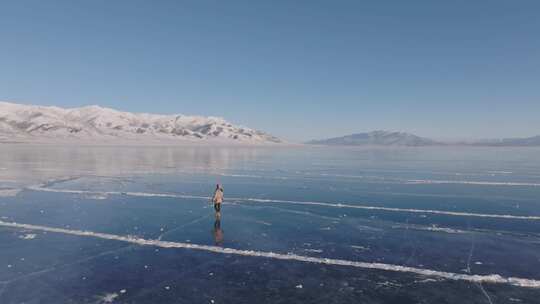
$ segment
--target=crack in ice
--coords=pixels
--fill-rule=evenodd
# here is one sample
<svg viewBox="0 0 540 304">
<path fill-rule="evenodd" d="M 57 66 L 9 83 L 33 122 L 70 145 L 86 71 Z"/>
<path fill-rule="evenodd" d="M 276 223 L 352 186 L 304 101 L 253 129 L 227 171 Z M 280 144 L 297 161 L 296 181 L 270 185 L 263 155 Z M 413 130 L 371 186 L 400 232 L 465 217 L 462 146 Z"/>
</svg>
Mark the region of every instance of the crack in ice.
<svg viewBox="0 0 540 304">
<path fill-rule="evenodd" d="M 197 223 L 210 217 L 212 215 L 205 215 L 207 216 L 202 216 L 195 219 L 185 224 L 181 225 L 178 226 L 170 230 L 166 231 L 160 234 L 157 240 L 161 241 L 164 236 L 171 233 L 175 231 L 177 231 L 193 224 Z"/>
<path fill-rule="evenodd" d="M 341 203 L 318 202 L 312 201 L 297 201 L 273 199 L 247 198 L 237 198 L 231 197 L 228 199 L 238 202 L 276 203 L 298 205 L 325 206 L 323 207 L 343 208 L 392 212 L 408 213 L 431 214 L 451 216 L 473 217 L 486 218 L 508 219 L 519 220 L 529 220 L 540 221 L 540 216 L 511 215 L 507 214 L 488 214 L 450 211 L 426 209 L 400 208 L 378 206 L 360 205 L 356 205 Z M 172 198 L 195 199 L 209 200 L 211 197 L 203 196 L 178 194 L 160 193 L 134 192 L 106 191 L 101 192 L 97 191 L 58 189 L 54 189 L 34 186 L 26 188 L 35 191 L 78 194 L 94 194 L 98 193 L 110 195 L 123 195 L 139 197 L 159 197 Z"/>
<path fill-rule="evenodd" d="M 520 287 L 536 288 L 540 288 L 540 280 L 511 277 L 504 277 L 497 274 L 481 275 L 463 274 L 427 269 L 391 264 L 363 262 L 338 259 L 313 257 L 305 256 L 294 254 L 285 254 L 270 252 L 250 250 L 244 250 L 215 246 L 157 240 L 88 231 L 74 230 L 44 226 L 0 221 L 0 226 L 21 229 L 35 230 L 86 237 L 90 237 L 103 239 L 120 241 L 143 246 L 155 246 L 165 248 L 176 248 L 198 250 L 222 254 L 228 254 L 253 257 L 257 257 L 291 261 L 340 266 L 346 266 L 366 269 L 399 272 L 409 273 L 426 276 L 437 277 L 450 280 L 498 284 L 507 284 Z"/>
<path fill-rule="evenodd" d="M 470 274 L 472 270 L 471 269 L 471 262 L 473 255 L 475 247 L 475 237 L 473 233 L 471 236 L 471 249 L 470 249 L 467 261 L 467 265 L 466 272 Z M 489 304 L 493 304 L 491 298 L 488 293 L 487 293 L 483 287 L 481 282 L 475 282 L 475 284 L 481 291 L 486 298 Z M 468 224 L 468 229 L 470 230 L 471 229 L 470 225 L 470 221 Z"/>
<path fill-rule="evenodd" d="M 13 283 L 27 278 L 48 273 L 52 271 L 58 270 L 75 265 L 92 260 L 97 258 L 115 253 L 124 250 L 131 248 L 136 245 L 127 245 L 127 246 L 99 253 L 98 254 L 83 258 L 70 263 L 60 264 L 56 265 L 43 269 L 28 273 L 22 275 L 14 278 L 8 281 L 0 282 L 0 284 L 5 284 L 4 288 Z M 2 225 L 0 222 L 0 226 Z"/>
<path fill-rule="evenodd" d="M 450 184 L 473 185 L 496 186 L 520 186 L 539 187 L 540 183 L 515 182 L 501 182 L 479 181 L 474 181 L 454 180 L 456 181 L 448 180 L 425 180 L 417 179 L 415 180 L 407 180 L 405 184 Z"/>
</svg>

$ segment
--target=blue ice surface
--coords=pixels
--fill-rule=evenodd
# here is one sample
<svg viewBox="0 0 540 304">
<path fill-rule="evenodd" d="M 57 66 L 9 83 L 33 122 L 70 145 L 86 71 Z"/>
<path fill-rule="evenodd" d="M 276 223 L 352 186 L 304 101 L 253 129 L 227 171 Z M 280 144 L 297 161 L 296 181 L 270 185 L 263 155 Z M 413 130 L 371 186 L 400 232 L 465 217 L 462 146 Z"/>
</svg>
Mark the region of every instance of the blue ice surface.
<svg viewBox="0 0 540 304">
<path fill-rule="evenodd" d="M 463 150 L 421 149 L 224 148 L 210 151 L 202 148 L 94 148 L 91 152 L 70 148 L 51 148 L 38 156 L 31 148 L 9 147 L 13 153 L 3 157 L 4 174 L 23 176 L 27 170 L 41 172 L 60 168 L 60 172 L 38 186 L 23 189 L 17 196 L 0 196 L 0 216 L 2 221 L 86 231 L 246 250 L 407 266 L 455 273 L 504 276 L 540 280 L 540 221 L 346 208 L 336 204 L 518 216 L 540 216 L 540 169 L 540 154 L 534 149 L 497 150 L 468 148 Z M 277 303 L 485 303 L 534 303 L 540 295 L 540 289 L 495 284 L 454 281 L 404 272 L 374 270 L 218 253 L 189 249 L 146 246 L 104 239 L 0 226 L 0 303 L 251 303 L 255 302 Z M 224 185 L 226 199 L 218 222 L 208 198 L 217 182 Z M 329 203 L 325 205 L 311 205 L 304 202 Z M 155 196 L 151 194 L 167 194 L 171 197 Z"/>
</svg>

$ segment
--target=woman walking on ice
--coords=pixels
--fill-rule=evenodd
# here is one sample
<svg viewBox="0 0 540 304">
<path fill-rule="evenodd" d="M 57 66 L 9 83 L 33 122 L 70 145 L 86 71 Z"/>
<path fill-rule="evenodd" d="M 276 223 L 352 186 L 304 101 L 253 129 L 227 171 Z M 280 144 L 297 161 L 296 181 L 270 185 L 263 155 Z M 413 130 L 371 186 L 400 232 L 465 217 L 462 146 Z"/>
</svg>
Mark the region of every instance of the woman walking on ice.
<svg viewBox="0 0 540 304">
<path fill-rule="evenodd" d="M 214 204 L 214 208 L 217 213 L 219 213 L 221 209 L 221 204 L 223 201 L 223 188 L 220 184 L 216 184 L 216 189 L 213 196 L 212 201 Z"/>
<path fill-rule="evenodd" d="M 212 198 L 212 202 L 214 203 L 214 207 L 216 214 L 215 213 L 216 218 L 214 224 L 214 230 L 212 231 L 214 238 L 215 243 L 218 247 L 223 245 L 223 239 L 224 233 L 222 229 L 221 228 L 221 214 L 220 212 L 221 208 L 221 204 L 223 201 L 223 187 L 219 184 L 217 184 L 216 187 L 214 194 Z"/>
</svg>

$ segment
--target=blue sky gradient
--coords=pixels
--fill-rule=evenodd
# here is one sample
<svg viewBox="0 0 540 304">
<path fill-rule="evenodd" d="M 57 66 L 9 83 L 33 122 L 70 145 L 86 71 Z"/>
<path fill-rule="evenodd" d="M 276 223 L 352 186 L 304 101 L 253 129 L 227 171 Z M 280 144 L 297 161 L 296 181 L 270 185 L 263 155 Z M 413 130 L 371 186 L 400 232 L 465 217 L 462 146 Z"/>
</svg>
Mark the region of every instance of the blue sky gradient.
<svg viewBox="0 0 540 304">
<path fill-rule="evenodd" d="M 378 129 L 401 130 L 437 138 L 467 138 L 528 136 L 540 134 L 540 5 L 539 1 L 269 1 L 75 1 L 9 1 L 0 1 L 0 100 L 33 104 L 73 107 L 95 104 L 129 111 L 223 116 L 230 121 L 266 131 L 294 142 Z"/>
</svg>

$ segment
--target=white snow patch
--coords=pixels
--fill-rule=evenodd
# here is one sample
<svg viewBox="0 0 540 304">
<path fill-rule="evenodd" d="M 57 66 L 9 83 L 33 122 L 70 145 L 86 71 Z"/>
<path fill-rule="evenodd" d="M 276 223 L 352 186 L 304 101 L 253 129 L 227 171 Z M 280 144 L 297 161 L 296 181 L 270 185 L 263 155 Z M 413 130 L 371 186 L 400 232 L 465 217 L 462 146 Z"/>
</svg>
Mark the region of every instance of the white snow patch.
<svg viewBox="0 0 540 304">
<path fill-rule="evenodd" d="M 492 174 L 511 174 L 514 172 L 510 171 L 487 171 L 487 173 Z"/>
<path fill-rule="evenodd" d="M 271 223 L 260 220 L 256 220 L 258 221 L 254 221 L 257 223 L 268 226 L 272 226 L 272 225 Z"/>
<path fill-rule="evenodd" d="M 37 235 L 35 234 L 27 234 L 19 236 L 20 239 L 28 240 L 32 240 L 32 239 L 36 238 Z"/>
<path fill-rule="evenodd" d="M 98 193 L 96 194 L 90 194 L 85 196 L 86 199 L 99 200 L 104 200 L 108 198 L 108 195 L 105 193 Z"/>
<path fill-rule="evenodd" d="M 378 286 L 391 287 L 402 287 L 402 285 L 400 284 L 388 281 L 383 282 L 377 283 Z"/>
<path fill-rule="evenodd" d="M 467 233 L 467 231 L 446 227 L 440 227 L 436 225 L 428 226 L 423 226 L 411 225 L 407 226 L 397 225 L 396 226 L 392 226 L 392 228 L 397 228 L 401 229 L 404 228 L 408 229 L 419 230 L 437 232 L 442 232 L 451 234 L 466 233 Z"/>
<path fill-rule="evenodd" d="M 425 283 L 434 282 L 438 282 L 440 281 L 432 278 L 426 278 L 428 279 L 417 280 L 413 282 L 416 283 Z"/>
<path fill-rule="evenodd" d="M 116 293 L 108 293 L 100 297 L 101 302 L 104 303 L 110 303 L 114 302 L 117 297 L 119 297 L 120 296 Z"/>
<path fill-rule="evenodd" d="M 453 234 L 460 233 L 464 233 L 466 232 L 462 230 L 445 227 L 431 226 L 432 227 L 427 227 L 424 229 L 428 231 L 443 232 Z M 422 229 L 421 227 L 420 229 Z"/>
<path fill-rule="evenodd" d="M 371 250 L 369 249 L 371 248 L 362 246 L 356 245 L 352 245 L 349 247 L 356 249 L 364 251 Z"/>
</svg>

